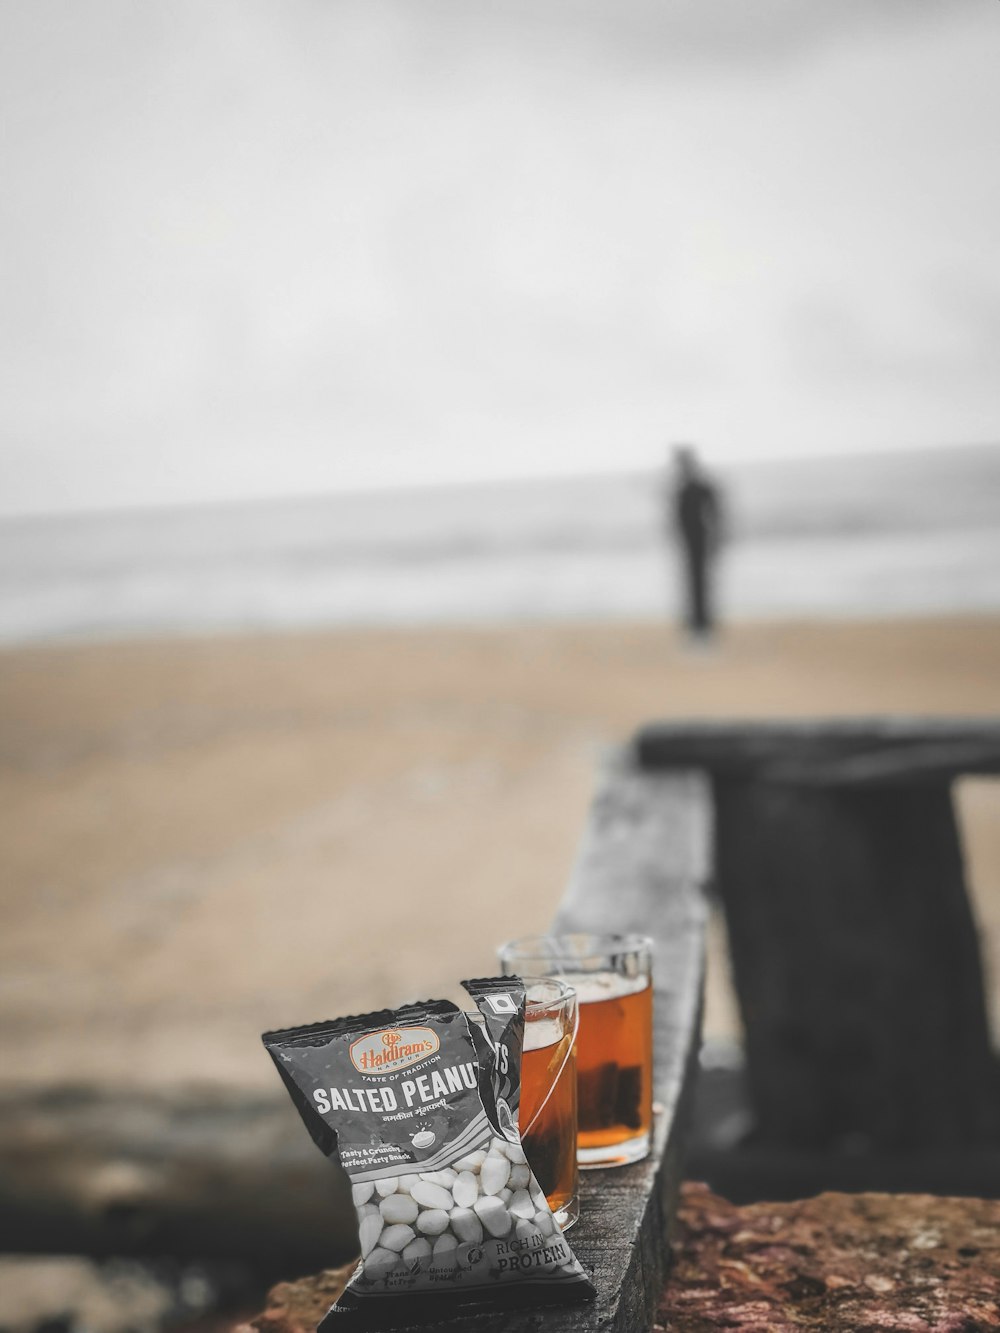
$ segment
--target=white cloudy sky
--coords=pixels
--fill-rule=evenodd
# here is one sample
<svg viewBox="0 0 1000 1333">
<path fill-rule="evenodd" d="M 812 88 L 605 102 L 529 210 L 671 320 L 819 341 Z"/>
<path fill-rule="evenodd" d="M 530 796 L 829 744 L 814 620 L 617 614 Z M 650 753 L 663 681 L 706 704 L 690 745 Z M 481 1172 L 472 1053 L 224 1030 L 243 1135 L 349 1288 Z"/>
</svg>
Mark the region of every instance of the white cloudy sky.
<svg viewBox="0 0 1000 1333">
<path fill-rule="evenodd" d="M 264 0 L 29 0 L 0 0 L 0 460 L 3 512 L 289 493 L 467 477 L 592 469 L 657 461 L 669 439 L 695 438 L 715 457 L 1000 441 L 1000 7 L 995 0 Z"/>
</svg>

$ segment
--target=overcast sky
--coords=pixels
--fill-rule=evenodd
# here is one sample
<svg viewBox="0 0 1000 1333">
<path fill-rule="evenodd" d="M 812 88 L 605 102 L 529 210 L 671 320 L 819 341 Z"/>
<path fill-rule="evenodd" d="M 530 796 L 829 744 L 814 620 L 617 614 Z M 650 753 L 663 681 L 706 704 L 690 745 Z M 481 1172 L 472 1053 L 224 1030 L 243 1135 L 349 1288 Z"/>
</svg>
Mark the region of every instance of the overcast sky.
<svg viewBox="0 0 1000 1333">
<path fill-rule="evenodd" d="M 984 0 L 237 0 L 0 2 L 0 454 L 3 512 L 315 492 L 336 488 L 656 463 L 669 440 L 694 439 L 716 458 L 1000 441 L 1000 3 Z"/>
</svg>

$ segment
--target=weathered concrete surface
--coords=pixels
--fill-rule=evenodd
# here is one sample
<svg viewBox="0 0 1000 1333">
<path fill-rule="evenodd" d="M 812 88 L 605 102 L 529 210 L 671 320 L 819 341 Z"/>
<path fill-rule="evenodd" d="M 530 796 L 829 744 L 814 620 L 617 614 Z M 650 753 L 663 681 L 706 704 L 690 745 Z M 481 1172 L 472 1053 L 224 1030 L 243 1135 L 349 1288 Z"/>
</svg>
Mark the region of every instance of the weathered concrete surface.
<svg viewBox="0 0 1000 1333">
<path fill-rule="evenodd" d="M 974 1333 L 1000 1329 L 1000 1201 L 918 1195 L 826 1194 L 805 1201 L 737 1207 L 697 1184 L 682 1185 L 674 1265 L 662 1297 L 656 1329 L 669 1333 L 706 1333 L 732 1329 L 744 1333 L 822 1330 L 826 1333 Z"/>
</svg>

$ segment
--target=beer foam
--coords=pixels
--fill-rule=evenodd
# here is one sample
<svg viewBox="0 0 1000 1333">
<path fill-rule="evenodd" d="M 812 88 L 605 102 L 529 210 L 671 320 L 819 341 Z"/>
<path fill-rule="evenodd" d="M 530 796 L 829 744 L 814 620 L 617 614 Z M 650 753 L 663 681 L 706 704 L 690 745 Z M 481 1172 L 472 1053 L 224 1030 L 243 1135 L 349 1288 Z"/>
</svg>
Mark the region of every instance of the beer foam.
<svg viewBox="0 0 1000 1333">
<path fill-rule="evenodd" d="M 524 1044 L 524 1050 L 537 1050 L 556 1044 L 561 1038 L 563 1034 L 563 1029 L 558 1019 L 552 1018 L 542 1018 L 527 1021 L 525 1025 Z"/>
<path fill-rule="evenodd" d="M 617 999 L 645 990 L 650 980 L 644 976 L 626 977 L 612 971 L 580 973 L 567 972 L 560 974 L 564 980 L 576 990 L 579 1003 L 584 1004 Z"/>
</svg>

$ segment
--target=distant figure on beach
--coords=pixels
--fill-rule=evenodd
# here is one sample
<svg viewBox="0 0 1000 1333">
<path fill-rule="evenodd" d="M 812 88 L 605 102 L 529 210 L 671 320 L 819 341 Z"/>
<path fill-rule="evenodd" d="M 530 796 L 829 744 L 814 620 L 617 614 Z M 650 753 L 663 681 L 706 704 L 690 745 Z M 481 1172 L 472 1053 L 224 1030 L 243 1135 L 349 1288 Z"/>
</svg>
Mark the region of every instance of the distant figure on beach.
<svg viewBox="0 0 1000 1333">
<path fill-rule="evenodd" d="M 713 631 L 715 623 L 712 598 L 712 565 L 721 542 L 721 515 L 718 491 L 705 475 L 693 449 L 687 446 L 677 446 L 674 450 L 674 467 L 668 495 L 668 527 L 672 527 L 680 546 L 684 571 L 685 623 L 690 635 L 699 640 L 706 640 Z"/>
</svg>

